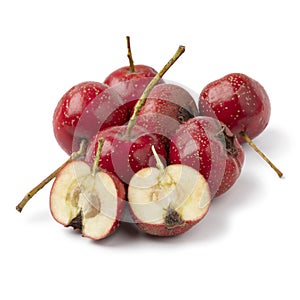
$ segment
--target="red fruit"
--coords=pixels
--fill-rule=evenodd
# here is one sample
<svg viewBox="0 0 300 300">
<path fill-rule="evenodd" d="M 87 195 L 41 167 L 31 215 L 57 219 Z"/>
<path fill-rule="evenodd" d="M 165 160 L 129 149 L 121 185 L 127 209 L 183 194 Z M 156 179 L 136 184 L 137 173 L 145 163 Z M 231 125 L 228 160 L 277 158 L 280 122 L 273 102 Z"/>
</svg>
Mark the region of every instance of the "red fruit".
<svg viewBox="0 0 300 300">
<path fill-rule="evenodd" d="M 86 156 L 86 160 L 89 161 L 93 160 L 96 152 L 96 141 L 100 138 L 104 138 L 105 140 L 99 163 L 99 166 L 111 172 L 114 172 L 124 183 L 128 184 L 132 176 L 140 169 L 155 165 L 153 154 L 151 146 L 155 147 L 158 154 L 162 156 L 162 158 L 166 159 L 166 151 L 163 142 L 154 134 L 149 133 L 144 129 L 136 124 L 136 119 L 146 100 L 150 92 L 160 79 L 185 51 L 185 46 L 179 46 L 176 52 L 168 62 L 161 70 L 151 81 L 146 88 L 134 108 L 134 111 L 127 125 L 125 126 L 113 127 L 99 132 L 88 147 Z"/>
<path fill-rule="evenodd" d="M 246 75 L 239 73 L 231 73 L 215 81 L 208 84 L 201 92 L 199 100 L 199 109 L 203 115 L 214 117 L 226 124 L 232 133 L 236 135 L 240 143 L 244 143 L 245 139 L 241 135 L 242 132 L 246 132 L 248 136 L 252 139 L 259 135 L 265 128 L 269 122 L 271 109 L 269 97 L 261 84 Z"/>
<path fill-rule="evenodd" d="M 220 79 L 210 83 L 202 90 L 199 100 L 199 108 L 202 115 L 214 117 L 221 121 L 228 126 L 232 133 L 236 135 L 240 143 L 247 142 L 273 169 L 280 178 L 283 174 L 257 147 L 251 140 L 259 135 L 266 127 L 270 119 L 271 107 L 269 98 L 266 92 L 260 83 L 245 75 L 240 73 L 232 73 Z"/>
<path fill-rule="evenodd" d="M 54 171 L 28 193 L 16 207 L 20 213 L 24 207 L 33 196 L 48 183 L 72 160 L 84 156 L 86 152 L 86 145 L 91 136 L 97 131 L 102 128 L 104 123 L 113 125 L 124 119 L 127 111 L 125 105 L 119 105 L 121 101 L 115 101 L 121 99 L 114 89 L 105 89 L 104 92 L 98 95 L 93 99 L 90 97 L 85 98 L 85 94 L 93 89 L 93 85 L 85 90 L 79 86 L 79 90 L 78 94 L 75 93 L 77 87 L 74 87 L 75 91 L 66 96 L 66 103 L 62 99 L 54 115 L 54 130 L 62 130 L 62 134 L 58 134 L 57 139 L 64 145 L 63 137 L 69 138 L 68 132 L 64 126 L 68 122 L 65 122 L 64 117 L 75 114 L 69 127 L 73 136 L 73 149 L 75 144 L 76 150 L 72 151 L 71 157 L 62 165 Z M 135 126 L 137 116 L 151 90 L 158 82 L 167 71 L 185 51 L 185 46 L 179 46 L 176 52 L 158 74 L 154 77 L 146 88 L 134 109 L 134 113 L 131 117 L 127 126 L 121 131 L 117 130 L 107 134 L 111 142 L 116 138 L 116 148 L 109 149 L 113 154 L 115 150 L 119 151 L 116 161 L 113 158 L 114 154 L 107 157 L 111 160 L 112 171 L 115 171 L 113 164 L 119 161 L 122 162 L 124 158 L 120 151 L 126 150 L 129 156 L 124 159 L 128 162 L 127 169 L 125 164 L 124 178 L 128 183 L 129 178 L 128 174 L 132 164 L 133 171 L 140 167 L 148 166 L 149 155 L 146 148 L 154 144 L 160 150 L 165 158 L 166 152 L 161 141 L 156 142 L 157 139 L 140 134 L 141 130 L 132 128 Z M 93 146 L 90 146 L 90 156 L 93 156 Z M 67 144 L 66 150 L 70 152 L 70 144 Z M 93 163 L 99 165 L 99 158 Z M 67 114 L 70 107 L 74 108 Z M 77 129 L 74 131 L 75 125 Z M 120 143 L 117 142 L 119 138 Z M 70 99 L 72 100 L 70 105 Z"/>
<path fill-rule="evenodd" d="M 80 161 L 73 161 L 68 164 L 60 171 L 55 180 L 51 190 L 50 201 L 50 207 L 52 215 L 56 221 L 66 226 L 70 226 L 81 231 L 83 236 L 98 240 L 106 237 L 115 231 L 119 224 L 124 208 L 126 195 L 124 186 L 115 176 L 97 168 L 98 161 L 103 141 L 98 141 L 97 157 L 92 168 L 86 162 Z"/>
<path fill-rule="evenodd" d="M 219 196 L 225 192 L 235 183 L 241 172 L 244 160 L 244 155 L 243 150 L 237 139 L 227 127 L 216 119 L 209 117 L 205 117 L 199 116 L 188 121 L 180 126 L 171 139 L 169 157 L 170 164 L 184 164 L 192 167 L 199 171 L 208 181 L 212 197 Z"/>
<path fill-rule="evenodd" d="M 187 90 L 175 84 L 159 84 L 152 89 L 144 105 L 139 112 L 136 123 L 140 126 L 144 128 L 149 132 L 157 134 L 163 137 L 166 142 L 170 140 L 172 136 L 181 123 L 183 123 L 199 114 L 197 107 L 193 98 Z"/>
<path fill-rule="evenodd" d="M 122 67 L 112 72 L 104 81 L 104 83 L 114 88 L 121 96 L 124 100 L 129 111 L 131 111 L 136 103 L 140 98 L 145 89 L 153 78 L 157 73 L 157 71 L 151 67 L 146 65 L 134 65 L 132 55 L 130 44 L 130 37 L 126 36 L 128 52 L 129 66 Z M 164 82 L 161 78 L 158 83 L 162 83 Z"/>
<path fill-rule="evenodd" d="M 184 233 L 200 221 L 207 213 L 210 203 L 210 194 L 208 184 L 202 175 L 197 171 L 189 166 L 177 164 L 167 166 L 166 169 L 158 158 L 157 160 L 157 168 L 146 168 L 141 170 L 133 176 L 129 184 L 128 191 L 128 198 L 131 215 L 139 228 L 148 234 L 160 236 L 174 236 Z"/>
<path fill-rule="evenodd" d="M 128 111 L 132 110 L 134 106 L 141 96 L 146 87 L 157 73 L 152 67 L 144 65 L 134 65 L 134 72 L 131 71 L 129 66 L 120 68 L 111 73 L 104 81 L 104 83 L 114 88 L 121 96 L 126 104 Z M 162 83 L 164 82 L 162 79 L 158 82 Z"/>
<path fill-rule="evenodd" d="M 88 140 L 98 132 L 98 130 L 111 126 L 118 125 L 122 125 L 126 123 L 128 119 L 128 111 L 123 105 L 123 101 L 119 94 L 104 84 L 96 82 L 84 82 L 74 86 L 61 98 L 55 110 L 53 118 L 53 127 L 55 136 L 60 146 L 69 154 L 78 150 L 81 139 L 86 139 Z"/>
<path fill-rule="evenodd" d="M 86 156 L 86 161 L 90 163 L 94 161 L 97 149 L 97 145 L 99 138 L 104 138 L 105 141 L 102 150 L 98 166 L 101 168 L 113 173 L 126 184 L 128 184 L 132 176 L 141 169 L 151 166 L 155 166 L 155 160 L 150 146 L 154 145 L 158 153 L 165 162 L 166 160 L 166 151 L 161 140 L 154 135 L 145 131 L 144 129 L 138 126 L 133 126 L 130 136 L 126 135 L 127 126 L 114 126 L 98 132 L 96 136 L 91 141 L 87 149 Z"/>
</svg>

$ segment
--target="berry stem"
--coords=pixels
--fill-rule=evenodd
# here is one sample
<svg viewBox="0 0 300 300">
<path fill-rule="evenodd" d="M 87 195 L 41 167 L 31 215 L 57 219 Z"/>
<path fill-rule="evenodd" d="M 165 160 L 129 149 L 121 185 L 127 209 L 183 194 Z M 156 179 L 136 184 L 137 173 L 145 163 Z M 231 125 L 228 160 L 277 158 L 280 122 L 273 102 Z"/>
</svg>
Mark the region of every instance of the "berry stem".
<svg viewBox="0 0 300 300">
<path fill-rule="evenodd" d="M 46 185 L 54 178 L 57 176 L 57 175 L 68 163 L 85 155 L 87 144 L 87 140 L 83 139 L 80 145 L 80 149 L 76 152 L 73 152 L 67 161 L 65 162 L 42 181 L 30 191 L 27 193 L 20 203 L 16 206 L 16 210 L 20 212 L 22 212 L 23 209 L 29 200 L 40 190 Z"/>
<path fill-rule="evenodd" d="M 159 81 L 169 69 L 185 51 L 185 47 L 180 45 L 176 52 L 173 56 L 168 62 L 153 78 L 147 86 L 144 91 L 140 98 L 134 107 L 134 110 L 132 115 L 128 123 L 127 130 L 125 135 L 128 139 L 131 135 L 131 132 L 136 122 L 137 117 L 140 111 L 144 105 L 149 94 L 153 88 Z"/>
<path fill-rule="evenodd" d="M 96 154 L 93 165 L 92 172 L 92 174 L 94 177 L 98 169 L 98 164 L 100 159 L 102 148 L 104 143 L 104 139 L 102 138 L 101 137 L 98 141 L 97 151 Z"/>
<path fill-rule="evenodd" d="M 130 72 L 133 73 L 135 72 L 134 63 L 131 50 L 130 41 L 130 37 L 128 36 L 126 36 L 127 43 L 127 47 L 128 51 L 127 56 L 129 61 L 130 67 Z"/>
<path fill-rule="evenodd" d="M 151 149 L 156 161 L 156 165 L 157 167 L 160 171 L 164 171 L 165 168 L 154 146 L 153 144 L 151 147 Z"/>
<path fill-rule="evenodd" d="M 239 133 L 251 147 L 266 161 L 277 174 L 280 178 L 283 176 L 283 173 L 269 160 L 263 152 L 259 149 L 258 148 L 253 142 L 247 134 L 247 133 L 243 131 Z"/>
</svg>

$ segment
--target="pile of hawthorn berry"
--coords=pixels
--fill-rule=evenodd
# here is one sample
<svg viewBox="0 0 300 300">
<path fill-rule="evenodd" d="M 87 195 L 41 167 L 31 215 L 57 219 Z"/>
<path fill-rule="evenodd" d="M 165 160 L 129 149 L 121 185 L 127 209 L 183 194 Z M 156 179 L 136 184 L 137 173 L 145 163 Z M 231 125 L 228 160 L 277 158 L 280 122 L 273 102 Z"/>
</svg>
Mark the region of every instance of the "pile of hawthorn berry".
<svg viewBox="0 0 300 300">
<path fill-rule="evenodd" d="M 264 130 L 270 119 L 270 101 L 264 88 L 256 81 L 241 73 L 232 73 L 206 85 L 199 95 L 198 104 L 188 91 L 180 85 L 165 82 L 162 77 L 186 49 L 182 45 L 159 73 L 147 65 L 134 65 L 130 47 L 130 40 L 127 36 L 129 66 L 123 67 L 111 73 L 102 83 L 89 81 L 78 84 L 64 94 L 54 111 L 53 126 L 55 137 L 62 149 L 70 155 L 69 159 L 25 196 L 16 208 L 20 212 L 32 196 L 55 177 L 50 196 L 50 209 L 54 219 L 65 226 L 70 226 L 81 231 L 82 235 L 96 240 L 104 238 L 114 232 L 120 223 L 125 209 L 129 209 L 133 221 L 143 232 L 160 236 L 173 236 L 186 232 L 206 215 L 212 199 L 221 195 L 230 189 L 239 177 L 244 161 L 244 154 L 241 144 L 247 142 L 270 164 L 281 178 L 282 174 L 251 141 Z"/>
</svg>

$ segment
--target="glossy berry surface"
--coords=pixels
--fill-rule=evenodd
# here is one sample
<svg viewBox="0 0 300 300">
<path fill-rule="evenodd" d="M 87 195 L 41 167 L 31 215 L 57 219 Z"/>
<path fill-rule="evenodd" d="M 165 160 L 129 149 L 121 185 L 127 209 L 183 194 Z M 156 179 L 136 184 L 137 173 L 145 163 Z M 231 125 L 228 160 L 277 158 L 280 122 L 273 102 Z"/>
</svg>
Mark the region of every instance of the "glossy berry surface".
<svg viewBox="0 0 300 300">
<path fill-rule="evenodd" d="M 269 98 L 265 90 L 260 83 L 249 77 L 240 73 L 232 73 L 208 84 L 201 92 L 199 100 L 199 109 L 203 115 L 214 117 L 226 124 L 232 133 L 236 135 L 240 143 L 244 143 L 245 141 L 240 135 L 241 132 L 246 132 L 251 139 L 252 139 L 259 135 L 265 128 L 269 122 L 271 109 Z"/>
<path fill-rule="evenodd" d="M 209 117 L 198 116 L 198 117 L 191 119 L 179 127 L 171 139 L 169 155 L 169 160 L 170 164 L 183 164 L 192 167 L 200 172 L 208 182 L 212 197 L 218 196 L 226 192 L 236 181 L 240 175 L 244 160 L 244 155 L 243 150 L 237 139 L 227 127 L 216 119 Z"/>
<path fill-rule="evenodd" d="M 151 147 L 153 145 L 163 161 L 166 161 L 166 151 L 164 145 L 161 140 L 154 135 L 145 131 L 144 129 L 138 126 L 134 126 L 129 137 L 126 136 L 127 126 L 115 126 L 99 131 L 95 137 L 91 141 L 86 154 L 86 161 L 90 163 L 94 161 L 97 149 L 97 143 L 100 138 L 104 138 L 104 141 L 98 166 L 103 169 L 115 174 L 123 183 L 128 184 L 131 178 L 135 173 L 143 168 L 156 165 L 155 159 L 152 152 Z"/>
<path fill-rule="evenodd" d="M 80 142 L 83 138 L 89 140 L 92 136 L 96 134 L 98 130 L 111 126 L 118 125 L 123 125 L 128 119 L 128 110 L 123 106 L 123 100 L 117 92 L 102 83 L 88 81 L 76 85 L 66 92 L 59 102 L 55 110 L 53 117 L 53 128 L 56 139 L 60 146 L 69 154 L 78 150 Z"/>
<path fill-rule="evenodd" d="M 104 81 L 104 83 L 114 88 L 121 96 L 124 100 L 129 110 L 132 110 L 134 106 L 151 80 L 157 73 L 157 71 L 151 67 L 146 65 L 134 65 L 134 72 L 132 72 L 129 66 L 123 67 L 116 70 L 111 73 Z M 160 79 L 159 83 L 165 82 L 161 79 Z"/>
<path fill-rule="evenodd" d="M 179 125 L 196 116 L 199 114 L 197 107 L 193 98 L 187 90 L 177 85 L 163 83 L 155 86 L 151 91 L 137 118 L 136 124 L 142 127 L 147 131 L 156 134 L 162 138 L 167 147 L 169 141 Z"/>
</svg>

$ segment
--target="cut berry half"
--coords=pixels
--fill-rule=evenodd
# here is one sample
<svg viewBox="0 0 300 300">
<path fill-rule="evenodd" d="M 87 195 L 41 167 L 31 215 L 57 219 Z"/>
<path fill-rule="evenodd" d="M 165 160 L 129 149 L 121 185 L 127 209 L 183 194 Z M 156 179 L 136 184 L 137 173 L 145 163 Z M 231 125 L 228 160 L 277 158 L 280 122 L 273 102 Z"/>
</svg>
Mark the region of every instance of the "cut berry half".
<svg viewBox="0 0 300 300">
<path fill-rule="evenodd" d="M 125 197 L 125 190 L 123 185 L 114 175 L 101 171 L 96 171 L 95 167 L 91 168 L 90 165 L 82 161 L 73 161 L 64 167 L 55 179 L 51 192 L 50 201 L 50 206 L 51 212 L 55 220 L 65 226 L 71 226 L 75 229 L 81 230 L 83 236 L 96 240 L 101 239 L 111 234 L 117 228 L 124 209 Z"/>
<path fill-rule="evenodd" d="M 156 168 L 151 167 L 143 169 L 136 173 L 132 178 L 129 184 L 128 191 L 128 199 L 132 215 L 139 228 L 148 234 L 160 236 L 172 236 L 181 234 L 185 232 L 200 221 L 207 214 L 210 204 L 210 193 L 208 185 L 204 177 L 196 170 L 188 166 L 179 164 L 170 165 L 165 168 L 159 160 L 158 156 L 155 154 L 158 162 Z"/>
</svg>

